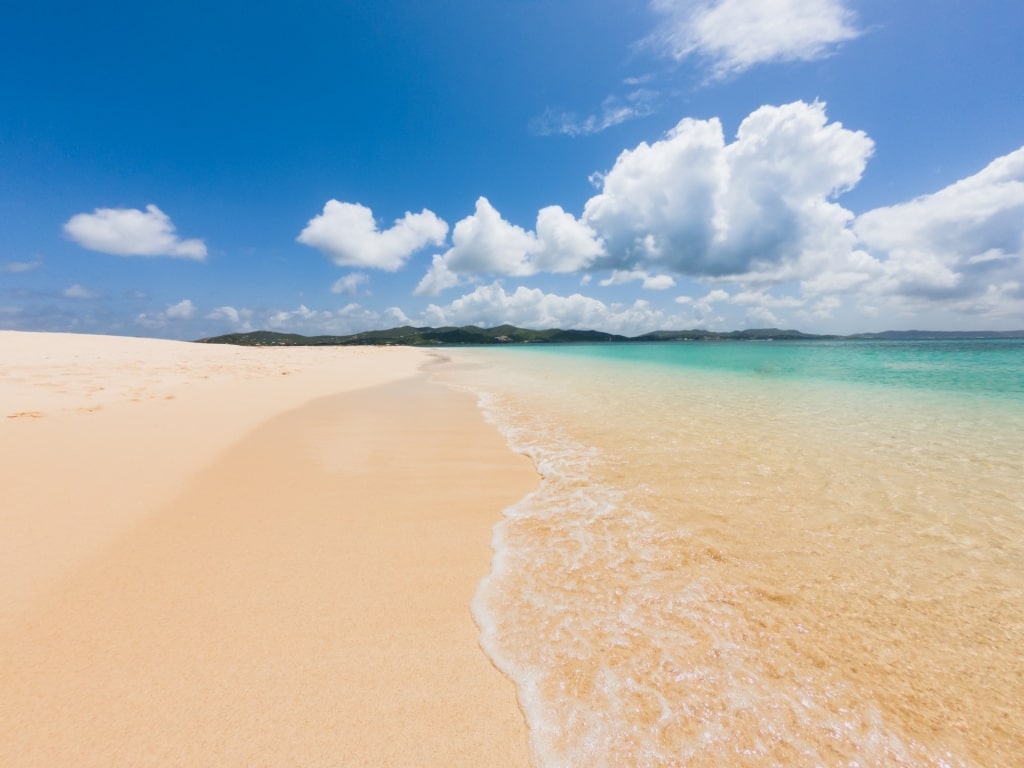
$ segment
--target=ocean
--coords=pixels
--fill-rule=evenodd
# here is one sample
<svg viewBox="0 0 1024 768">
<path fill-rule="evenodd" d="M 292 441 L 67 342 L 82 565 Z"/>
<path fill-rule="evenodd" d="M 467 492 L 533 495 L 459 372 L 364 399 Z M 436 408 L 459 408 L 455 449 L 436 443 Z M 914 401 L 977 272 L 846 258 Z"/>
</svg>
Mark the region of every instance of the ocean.
<svg viewBox="0 0 1024 768">
<path fill-rule="evenodd" d="M 538 766 L 1024 766 L 1024 341 L 721 342 L 504 347 L 446 351 L 435 377 L 477 393 L 482 409 L 515 450 L 531 457 L 541 478 L 538 490 L 508 509 L 494 531 L 492 569 L 481 584 L 472 606 L 485 652 L 514 681 Z"/>
</svg>

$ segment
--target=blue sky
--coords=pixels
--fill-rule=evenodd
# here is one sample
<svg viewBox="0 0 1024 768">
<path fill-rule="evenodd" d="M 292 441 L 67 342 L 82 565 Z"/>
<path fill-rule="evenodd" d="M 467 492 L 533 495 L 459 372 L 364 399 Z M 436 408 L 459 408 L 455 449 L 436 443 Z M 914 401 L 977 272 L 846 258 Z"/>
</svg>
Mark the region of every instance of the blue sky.
<svg viewBox="0 0 1024 768">
<path fill-rule="evenodd" d="M 1024 329 L 1024 13 L 1017 2 L 949 0 L 895 3 L 878 0 L 484 0 L 343 2 L 81 3 L 39 1 L 5 9 L 0 27 L 0 328 L 91 332 L 188 338 L 261 328 L 308 333 L 346 333 L 405 324 L 597 328 L 629 334 L 668 328 L 792 327 L 816 333 L 898 329 Z"/>
</svg>

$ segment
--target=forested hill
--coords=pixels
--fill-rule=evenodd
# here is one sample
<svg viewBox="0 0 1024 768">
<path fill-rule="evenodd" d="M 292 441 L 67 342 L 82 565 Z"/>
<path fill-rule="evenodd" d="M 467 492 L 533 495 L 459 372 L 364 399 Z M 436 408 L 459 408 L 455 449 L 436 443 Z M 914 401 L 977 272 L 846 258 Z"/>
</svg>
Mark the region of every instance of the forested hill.
<svg viewBox="0 0 1024 768">
<path fill-rule="evenodd" d="M 327 346 L 350 345 L 480 345 L 499 344 L 700 341 L 880 340 L 919 340 L 1024 338 L 1024 331 L 893 331 L 845 336 L 807 334 L 796 330 L 758 329 L 724 332 L 701 330 L 656 331 L 634 337 L 630 337 L 589 330 L 564 330 L 560 329 L 530 330 L 507 325 L 490 328 L 471 326 L 434 328 L 407 326 L 340 336 L 334 335 L 307 336 L 269 331 L 258 331 L 228 334 L 197 340 L 201 343 L 233 344 L 245 346 Z"/>
</svg>

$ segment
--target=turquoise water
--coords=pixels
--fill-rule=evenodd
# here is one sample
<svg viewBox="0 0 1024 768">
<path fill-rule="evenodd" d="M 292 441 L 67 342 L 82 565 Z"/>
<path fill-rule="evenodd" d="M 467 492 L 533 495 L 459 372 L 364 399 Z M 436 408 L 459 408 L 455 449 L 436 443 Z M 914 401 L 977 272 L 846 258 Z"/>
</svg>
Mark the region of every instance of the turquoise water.
<svg viewBox="0 0 1024 768">
<path fill-rule="evenodd" d="M 620 364 L 656 365 L 720 372 L 760 378 L 791 380 L 805 379 L 888 386 L 925 391 L 987 396 L 1001 400 L 1024 401 L 1024 339 L 1007 340 L 947 341 L 816 341 L 660 343 L 654 344 L 591 344 L 509 349 L 511 354 L 544 355 L 604 360 Z"/>
<path fill-rule="evenodd" d="M 485 651 L 516 684 L 537 766 L 1022 765 L 1024 758 L 1020 704 L 1024 699 L 1024 411 L 1024 341 L 682 343 L 492 348 L 453 352 L 439 378 L 478 392 L 482 408 L 515 449 L 531 457 L 541 476 L 540 489 L 507 510 L 495 532 L 492 568 L 473 605 Z"/>
</svg>

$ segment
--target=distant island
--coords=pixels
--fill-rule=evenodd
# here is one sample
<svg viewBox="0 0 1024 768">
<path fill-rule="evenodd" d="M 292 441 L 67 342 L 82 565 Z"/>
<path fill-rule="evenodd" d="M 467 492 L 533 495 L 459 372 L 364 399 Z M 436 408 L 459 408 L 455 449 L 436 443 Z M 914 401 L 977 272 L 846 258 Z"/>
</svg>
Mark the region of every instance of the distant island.
<svg viewBox="0 0 1024 768">
<path fill-rule="evenodd" d="M 472 326 L 434 328 L 406 326 L 341 336 L 333 335 L 308 336 L 270 331 L 259 331 L 226 334 L 197 340 L 198 343 L 230 344 L 244 346 L 331 346 L 386 345 L 420 346 L 576 343 L 636 342 L 774 341 L 815 340 L 967 340 L 1024 338 L 1024 330 L 1010 331 L 890 331 L 849 335 L 822 335 L 772 328 L 722 332 L 698 329 L 669 331 L 655 331 L 633 337 L 588 330 L 567 330 L 559 329 L 531 330 L 509 325 L 501 325 L 491 328 Z"/>
</svg>

